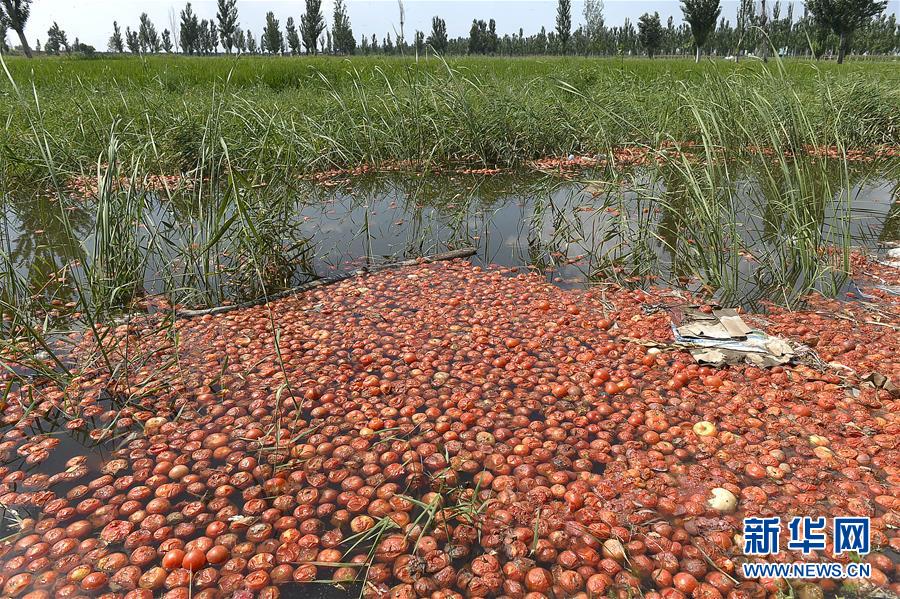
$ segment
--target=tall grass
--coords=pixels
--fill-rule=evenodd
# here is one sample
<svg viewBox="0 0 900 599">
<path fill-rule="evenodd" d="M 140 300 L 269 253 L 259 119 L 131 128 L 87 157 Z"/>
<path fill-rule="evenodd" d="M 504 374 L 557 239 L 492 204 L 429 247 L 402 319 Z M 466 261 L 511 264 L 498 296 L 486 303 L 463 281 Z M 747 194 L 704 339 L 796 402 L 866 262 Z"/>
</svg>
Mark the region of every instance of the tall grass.
<svg viewBox="0 0 900 599">
<path fill-rule="evenodd" d="M 414 61 L 388 58 L 318 59 L 208 59 L 181 57 L 85 61 L 11 60 L 11 75 L 24 86 L 33 83 L 44 105 L 44 122 L 58 166 L 67 172 L 89 169 L 106 149 L 111 123 L 117 123 L 122 156 L 141 156 L 152 138 L 160 173 L 193 172 L 201 162 L 215 164 L 200 151 L 218 151 L 208 142 L 222 136 L 238 169 L 263 173 L 308 171 L 331 167 L 405 160 L 441 164 L 462 162 L 510 166 L 544 155 L 605 152 L 610 146 L 645 143 L 653 146 L 661 140 L 699 141 L 703 133 L 691 106 L 731 119 L 729 146 L 746 146 L 766 125 L 749 118 L 757 98 L 766 98 L 774 113 L 789 117 L 796 94 L 816 133 L 838 128 L 850 146 L 900 141 L 900 78 L 893 63 L 855 63 L 843 69 L 801 61 L 775 64 L 709 62 L 698 66 L 686 61 L 566 59 L 466 59 Z M 0 102 L 0 123 L 5 123 L 0 151 L 8 156 L 5 168 L 35 177 L 44 175 L 39 150 L 21 114 L 28 108 L 14 101 Z M 9 84 L 0 82 L 0 96 L 12 100 Z M 784 135 L 805 137 L 808 132 L 786 128 Z M 824 144 L 830 134 L 805 140 Z"/>
<path fill-rule="evenodd" d="M 670 255 L 669 264 L 655 268 L 676 276 L 691 276 L 724 303 L 757 305 L 764 300 L 792 306 L 813 289 L 834 297 L 850 276 L 851 220 L 855 188 L 868 177 L 883 176 L 887 165 L 875 163 L 851 168 L 847 153 L 861 133 L 844 127 L 844 110 L 830 88 L 823 90 L 834 117 L 823 124 L 800 91 L 790 88 L 783 62 L 775 61 L 773 70 L 755 75 L 759 80 L 746 89 L 747 81 L 729 76 L 715 76 L 701 94 L 684 87 L 679 102 L 692 116 L 699 134 L 699 147 L 676 153 L 661 151 L 654 153 L 655 167 L 636 173 L 611 172 L 636 194 L 637 198 L 618 197 L 619 212 L 639 221 L 636 227 L 619 227 L 627 257 L 659 262 L 662 258 L 647 251 L 648 233 L 658 239 Z M 654 206 L 664 217 L 658 221 L 643 218 L 642 202 Z M 831 152 L 807 153 L 809 146 L 829 147 Z M 678 139 L 668 140 L 675 146 L 681 145 Z M 778 88 L 779 94 L 764 93 Z"/>
</svg>

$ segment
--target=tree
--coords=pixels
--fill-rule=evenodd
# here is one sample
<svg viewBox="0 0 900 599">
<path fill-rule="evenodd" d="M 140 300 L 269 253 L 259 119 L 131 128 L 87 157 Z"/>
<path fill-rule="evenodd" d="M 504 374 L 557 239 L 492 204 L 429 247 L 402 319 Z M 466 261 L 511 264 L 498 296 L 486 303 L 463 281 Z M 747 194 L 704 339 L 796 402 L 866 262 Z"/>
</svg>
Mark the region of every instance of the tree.
<svg viewBox="0 0 900 599">
<path fill-rule="evenodd" d="M 0 11 L 0 52 L 6 53 L 9 49 L 7 42 L 7 35 L 8 25 L 6 21 L 5 15 L 3 13 L 1 8 Z"/>
<path fill-rule="evenodd" d="M 193 13 L 192 7 L 189 1 L 181 12 L 179 43 L 183 53 L 192 54 L 200 50 L 198 46 L 200 32 L 198 19 L 195 13 Z"/>
<path fill-rule="evenodd" d="M 356 42 L 345 6 L 343 0 L 336 0 L 335 3 L 333 17 L 332 32 L 334 51 L 339 54 L 353 54 L 356 47 Z"/>
<path fill-rule="evenodd" d="M 406 44 L 405 31 L 405 8 L 402 0 L 397 0 L 398 2 L 400 30 L 398 34 L 395 29 L 396 39 L 396 43 L 399 54 L 403 55 Z"/>
<path fill-rule="evenodd" d="M 487 53 L 490 44 L 489 39 L 488 26 L 486 22 L 482 20 L 477 20 L 473 19 L 469 34 L 468 49 L 468 54 L 483 54 Z"/>
<path fill-rule="evenodd" d="M 263 31 L 261 46 L 262 51 L 271 54 L 279 54 L 283 51 L 284 41 L 279 22 L 272 11 L 269 11 L 266 16 L 266 24 Z"/>
<path fill-rule="evenodd" d="M 139 31 L 138 31 L 140 47 L 142 52 L 158 53 L 160 49 L 160 40 L 154 25 L 150 20 L 146 12 L 140 15 Z"/>
<path fill-rule="evenodd" d="M 250 29 L 248 29 L 246 35 L 247 51 L 251 54 L 256 54 L 257 50 L 257 43 L 255 37 Z"/>
<path fill-rule="evenodd" d="M 114 21 L 114 30 L 108 41 L 108 50 L 111 52 L 120 53 L 124 52 L 124 43 L 121 30 L 116 21 Z"/>
<path fill-rule="evenodd" d="M 780 0 L 775 0 L 772 11 L 772 18 L 770 28 L 770 35 L 771 45 L 777 53 L 784 52 L 789 52 L 788 48 L 791 40 L 791 31 L 793 27 L 793 3 L 787 4 L 787 11 L 785 17 L 781 19 L 781 8 L 782 4 Z"/>
<path fill-rule="evenodd" d="M 754 37 L 753 34 L 752 26 L 755 21 L 755 0 L 741 0 L 737 15 L 736 33 L 737 41 L 735 52 L 736 60 L 739 60 L 744 47 L 750 46 L 750 40 Z"/>
<path fill-rule="evenodd" d="M 433 48 L 435 52 L 442 54 L 447 50 L 448 42 L 446 24 L 444 20 L 438 16 L 434 16 L 432 20 L 432 27 L 431 32 L 427 39 L 427 43 Z"/>
<path fill-rule="evenodd" d="M 558 0 L 557 14 L 556 19 L 556 31 L 560 44 L 563 55 L 566 53 L 571 31 L 571 0 Z"/>
<path fill-rule="evenodd" d="M 167 53 L 171 53 L 173 49 L 173 45 L 170 32 L 168 29 L 164 29 L 162 35 L 162 49 Z"/>
<path fill-rule="evenodd" d="M 198 36 L 196 44 L 196 51 L 201 54 L 206 54 L 210 53 L 211 40 L 209 34 L 209 21 L 203 18 L 198 25 Z"/>
<path fill-rule="evenodd" d="M 231 54 L 233 46 L 235 48 L 235 35 L 240 31 L 239 26 L 236 0 L 218 0 L 218 10 L 217 15 L 219 36 L 227 54 Z"/>
<path fill-rule="evenodd" d="M 761 33 L 761 55 L 764 62 L 768 62 L 768 50 L 770 42 L 769 21 L 766 0 L 761 0 L 760 5 L 760 13 L 756 16 L 755 25 Z"/>
<path fill-rule="evenodd" d="M 208 25 L 208 20 L 204 19 L 198 22 L 197 37 L 195 44 L 195 52 L 199 54 L 206 54 L 208 51 L 209 40 Z"/>
<path fill-rule="evenodd" d="M 76 38 L 72 46 L 72 51 L 78 53 L 88 57 L 92 57 L 96 54 L 96 49 L 92 46 L 88 44 L 81 43 L 77 37 Z"/>
<path fill-rule="evenodd" d="M 197 49 L 204 54 L 216 54 L 218 47 L 218 31 L 217 26 L 214 20 L 204 19 L 200 21 L 198 28 L 198 34 Z"/>
<path fill-rule="evenodd" d="M 425 38 L 424 33 L 420 30 L 416 30 L 414 36 L 414 44 L 416 55 L 424 53 L 425 45 Z"/>
<path fill-rule="evenodd" d="M 18 34 L 21 46 L 23 51 L 28 58 L 32 58 L 32 52 L 25 36 L 24 30 L 30 14 L 31 0 L 0 0 L 0 20 L 4 21 L 6 25 Z"/>
<path fill-rule="evenodd" d="M 548 42 L 548 37 L 545 26 L 542 26 L 540 31 L 534 38 L 532 44 L 532 52 L 539 54 L 544 54 L 547 52 Z"/>
<path fill-rule="evenodd" d="M 238 52 L 242 53 L 246 51 L 247 47 L 247 43 L 245 34 L 242 29 L 237 29 L 234 36 L 234 45 Z"/>
<path fill-rule="evenodd" d="M 208 49 L 209 53 L 217 53 L 218 49 L 219 41 L 218 34 L 218 30 L 214 20 L 210 20 L 208 23 Z"/>
<path fill-rule="evenodd" d="M 584 32 L 592 49 L 596 49 L 600 45 L 603 35 L 605 25 L 603 13 L 604 7 L 602 0 L 585 0 L 583 14 L 585 21 Z"/>
<path fill-rule="evenodd" d="M 55 21 L 54 21 L 48 32 L 48 38 L 44 48 L 47 54 L 59 55 L 61 49 L 69 53 L 70 50 L 66 34 Z"/>
<path fill-rule="evenodd" d="M 293 17 L 288 17 L 286 24 L 286 41 L 292 55 L 298 55 L 301 51 L 301 42 L 295 26 Z"/>
<path fill-rule="evenodd" d="M 126 33 L 125 37 L 127 46 L 130 52 L 134 54 L 140 54 L 140 43 L 138 33 L 134 31 L 130 30 L 130 27 L 126 27 Z"/>
<path fill-rule="evenodd" d="M 307 53 L 317 54 L 317 40 L 324 30 L 325 26 L 324 18 L 321 12 L 321 0 L 306 0 L 306 10 L 300 18 L 300 33 L 303 45 Z"/>
<path fill-rule="evenodd" d="M 646 13 L 641 16 L 638 22 L 638 33 L 640 42 L 651 59 L 655 56 L 661 44 L 663 34 L 663 30 L 658 12 L 652 14 Z"/>
<path fill-rule="evenodd" d="M 488 25 L 488 34 L 486 42 L 486 51 L 490 54 L 496 54 L 499 49 L 499 38 L 496 31 L 496 23 L 494 19 L 490 19 Z"/>
<path fill-rule="evenodd" d="M 848 51 L 851 38 L 854 32 L 861 27 L 869 23 L 872 18 L 882 13 L 887 5 L 887 0 L 807 0 L 806 6 L 816 23 L 821 27 L 829 29 L 839 37 L 839 45 L 838 64 L 842 64 Z"/>
<path fill-rule="evenodd" d="M 695 62 L 699 63 L 702 49 L 705 45 L 710 34 L 714 29 L 721 11 L 720 0 L 681 0 L 682 4 L 681 8 L 684 15 L 684 19 L 690 26 L 696 50 Z"/>
</svg>

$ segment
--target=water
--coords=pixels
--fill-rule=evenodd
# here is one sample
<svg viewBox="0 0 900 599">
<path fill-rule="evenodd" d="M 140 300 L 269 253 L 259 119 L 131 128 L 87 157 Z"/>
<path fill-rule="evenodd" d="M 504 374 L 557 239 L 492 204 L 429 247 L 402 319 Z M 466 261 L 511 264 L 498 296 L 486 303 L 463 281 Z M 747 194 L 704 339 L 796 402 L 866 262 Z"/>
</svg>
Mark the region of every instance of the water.
<svg viewBox="0 0 900 599">
<path fill-rule="evenodd" d="M 782 190 L 773 198 L 751 171 L 735 179 L 731 212 L 717 218 L 737 221 L 732 233 L 716 236 L 717 227 L 699 227 L 679 205 L 694 206 L 663 171 L 640 171 L 608 184 L 608 173 L 584 173 L 580 182 L 549 175 L 445 176 L 410 174 L 368 175 L 326 185 L 295 181 L 243 191 L 243 208 L 220 190 L 201 197 L 184 192 L 170 200 L 149 192 L 124 216 L 117 215 L 119 229 L 102 236 L 93 204 L 75 201 L 64 211 L 70 227 L 64 226 L 57 202 L 38 190 L 10 193 L 3 210 L 2 244 L 18 283 L 6 272 L 4 288 L 39 301 L 51 315 L 73 311 L 78 294 L 74 281 L 81 280 L 82 292 L 104 306 L 125 298 L 162 294 L 185 306 L 201 307 L 262 296 L 262 280 L 270 292 L 368 264 L 383 263 L 470 246 L 477 248 L 475 262 L 532 269 L 561 286 L 583 286 L 611 280 L 631 285 L 660 284 L 710 290 L 723 302 L 758 308 L 761 301 L 793 299 L 812 287 L 834 294 L 848 283 L 839 275 L 811 273 L 796 224 L 781 223 Z M 800 218 L 814 219 L 815 246 L 840 245 L 845 237 L 854 245 L 871 246 L 897 237 L 900 220 L 896 181 L 867 171 L 846 178 L 841 171 L 821 183 L 823 190 L 845 189 Z M 725 244 L 724 255 L 708 250 L 715 244 Z M 83 265 L 95 268 L 90 277 Z"/>
</svg>

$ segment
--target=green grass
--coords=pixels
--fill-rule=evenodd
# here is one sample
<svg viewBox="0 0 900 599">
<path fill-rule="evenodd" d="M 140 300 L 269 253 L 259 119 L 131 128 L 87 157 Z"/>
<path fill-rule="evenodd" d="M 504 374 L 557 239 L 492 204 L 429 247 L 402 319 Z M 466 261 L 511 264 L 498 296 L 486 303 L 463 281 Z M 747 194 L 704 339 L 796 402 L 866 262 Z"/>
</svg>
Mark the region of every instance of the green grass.
<svg viewBox="0 0 900 599">
<path fill-rule="evenodd" d="M 397 160 L 513 166 L 541 156 L 604 151 L 622 144 L 655 144 L 664 139 L 699 140 L 704 135 L 696 117 L 697 110 L 731 121 L 735 134 L 725 142 L 738 149 L 764 133 L 749 108 L 763 98 L 783 121 L 778 136 L 793 143 L 829 144 L 837 134 L 850 147 L 900 142 L 900 71 L 894 62 L 854 62 L 844 65 L 798 61 L 777 63 L 708 61 L 697 66 L 688 60 L 552 58 L 467 58 L 415 60 L 398 58 L 209 58 L 189 57 L 111 58 L 92 60 L 46 58 L 31 60 L 7 58 L 11 75 L 28 96 L 24 104 L 16 99 L 8 81 L 0 81 L 0 155 L 8 174 L 40 175 L 44 172 L 40 149 L 23 113 L 40 105 L 49 148 L 59 168 L 74 172 L 94 169 L 98 158 L 107 151 L 111 130 L 116 134 L 125 168 L 131 166 L 125 157 L 152 158 L 154 172 L 192 171 L 206 161 L 221 136 L 236 167 L 256 173 L 291 172 Z"/>
</svg>

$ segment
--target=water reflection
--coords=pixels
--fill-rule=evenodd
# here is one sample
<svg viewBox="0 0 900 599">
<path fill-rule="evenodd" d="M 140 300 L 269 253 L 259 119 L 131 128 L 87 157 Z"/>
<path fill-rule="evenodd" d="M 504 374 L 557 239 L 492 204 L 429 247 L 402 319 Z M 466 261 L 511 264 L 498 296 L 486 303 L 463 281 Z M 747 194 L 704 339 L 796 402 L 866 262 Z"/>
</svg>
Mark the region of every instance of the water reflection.
<svg viewBox="0 0 900 599">
<path fill-rule="evenodd" d="M 91 217 L 87 211 L 76 205 L 66 209 L 75 236 L 70 235 L 60 216 L 58 199 L 33 190 L 25 193 L 17 193 L 14 200 L 5 201 L 0 208 L 3 221 L 0 236 L 3 246 L 3 262 L 15 266 L 19 281 L 22 285 L 20 291 L 22 295 L 35 295 L 64 302 L 75 301 L 74 289 L 67 282 L 69 264 L 84 257 L 78 239 L 84 237 L 91 228 Z M 3 277 L 3 296 L 10 299 L 9 294 L 14 292 L 8 277 Z"/>
<path fill-rule="evenodd" d="M 207 185 L 163 197 L 149 192 L 141 194 L 131 221 L 123 221 L 132 251 L 141 254 L 136 284 L 141 293 L 164 294 L 185 305 L 210 305 L 251 297 L 366 264 L 380 263 L 474 245 L 480 263 L 532 268 L 559 285 L 587 285 L 612 278 L 630 285 L 657 283 L 708 288 L 726 302 L 753 305 L 766 298 L 782 301 L 818 284 L 840 288 L 840 263 L 832 270 L 821 248 L 844 243 L 869 244 L 896 238 L 900 229 L 896 179 L 872 177 L 870 169 L 855 172 L 809 165 L 803 173 L 761 172 L 726 173 L 695 185 L 676 167 L 635 170 L 624 176 L 602 172 L 585 174 L 581 183 L 547 175 L 366 175 L 331 186 L 299 181 L 232 188 Z M 29 291 L 61 304 L 76 299 L 64 266 L 98 255 L 97 207 L 75 201 L 66 209 L 72 233 L 63 225 L 56 202 L 39 193 L 15 193 L 3 207 L 4 252 L 16 272 L 4 274 L 5 293 L 22 280 Z"/>
</svg>

